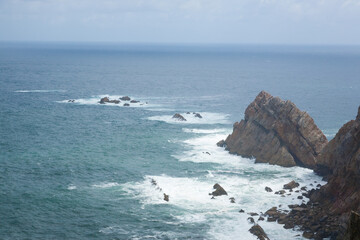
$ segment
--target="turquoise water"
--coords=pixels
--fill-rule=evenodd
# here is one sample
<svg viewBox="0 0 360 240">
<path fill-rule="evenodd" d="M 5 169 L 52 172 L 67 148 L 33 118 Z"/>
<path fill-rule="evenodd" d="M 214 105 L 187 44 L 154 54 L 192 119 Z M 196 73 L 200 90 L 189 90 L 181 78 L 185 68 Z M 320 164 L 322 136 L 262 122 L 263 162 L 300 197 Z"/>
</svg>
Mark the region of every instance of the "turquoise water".
<svg viewBox="0 0 360 240">
<path fill-rule="evenodd" d="M 315 181 L 325 184 L 309 170 L 300 168 L 285 168 L 263 164 L 254 164 L 252 160 L 230 155 L 214 144 L 231 133 L 233 122 L 241 120 L 246 107 L 262 89 L 276 96 L 293 101 L 300 109 L 307 111 L 330 140 L 345 122 L 355 117 L 360 101 L 360 47 L 202 46 L 40 44 L 1 43 L 0 51 L 0 239 L 249 239 L 256 239 L 247 231 L 251 226 L 247 221 L 248 215 L 238 213 L 240 209 L 262 213 L 271 207 L 301 202 L 293 196 L 283 198 L 264 191 L 265 185 L 277 190 L 294 178 L 307 186 Z M 279 224 L 259 222 L 271 239 L 296 239 L 298 232 L 284 229 Z M 101 105 L 97 102 L 105 95 L 115 98 L 126 95 L 145 103 L 128 107 L 109 104 Z M 229 196 L 211 200 L 208 194 L 217 181 L 228 191 Z M 189 120 L 185 124 L 172 120 L 171 116 L 179 111 Z M 196 119 L 185 115 L 188 111 L 201 113 L 204 119 Z M 163 201 L 163 192 L 170 195 L 170 202 Z M 155 179 L 161 191 L 150 183 Z M 236 204 L 230 203 L 230 196 L 236 197 Z M 68 99 L 75 99 L 74 103 L 68 103 Z"/>
</svg>

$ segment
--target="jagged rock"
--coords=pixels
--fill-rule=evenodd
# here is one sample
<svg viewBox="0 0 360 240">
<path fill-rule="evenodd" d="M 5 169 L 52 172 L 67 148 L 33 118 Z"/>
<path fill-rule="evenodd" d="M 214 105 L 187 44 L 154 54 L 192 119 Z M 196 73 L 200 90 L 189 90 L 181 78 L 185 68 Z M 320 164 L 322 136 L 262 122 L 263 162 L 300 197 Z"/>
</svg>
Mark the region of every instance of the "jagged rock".
<svg viewBox="0 0 360 240">
<path fill-rule="evenodd" d="M 226 145 L 225 140 L 222 140 L 218 142 L 217 145 L 217 146 L 222 147 L 226 147 Z"/>
<path fill-rule="evenodd" d="M 253 218 L 252 217 L 248 217 L 247 219 L 249 223 L 254 224 L 255 222 Z"/>
<path fill-rule="evenodd" d="M 211 195 L 216 196 L 227 195 L 227 192 L 217 183 L 213 186 L 213 190 L 214 189 L 216 190 L 212 192 Z"/>
<path fill-rule="evenodd" d="M 105 98 L 101 98 L 100 103 L 101 104 L 105 104 L 105 103 L 110 101 L 108 97 L 103 97 Z"/>
<path fill-rule="evenodd" d="M 298 183 L 293 180 L 294 181 L 292 181 L 288 183 L 283 186 L 283 189 L 291 189 L 295 188 L 299 186 L 299 183 Z"/>
<path fill-rule="evenodd" d="M 180 121 L 187 121 L 181 114 L 177 113 L 175 114 L 174 114 L 172 118 L 176 119 Z"/>
<path fill-rule="evenodd" d="M 286 167 L 290 167 L 296 165 L 311 168 L 315 167 L 316 157 L 327 143 L 326 137 L 316 125 L 311 117 L 305 112 L 300 111 L 291 101 L 284 101 L 277 97 L 274 97 L 262 90 L 258 95 L 254 101 L 248 106 L 245 112 L 245 119 L 234 124 L 233 133 L 229 135 L 225 141 L 227 150 L 231 153 L 237 154 L 246 157 L 255 157 L 257 162 L 274 164 Z"/>
<path fill-rule="evenodd" d="M 263 221 L 264 219 L 264 217 L 260 216 L 258 220 L 259 221 Z"/>
<path fill-rule="evenodd" d="M 196 112 L 195 117 L 199 118 L 203 118 L 202 117 L 198 112 L 197 114 Z"/>
<path fill-rule="evenodd" d="M 169 200 L 169 195 L 168 195 L 164 193 L 164 200 L 168 202 Z"/>
<path fill-rule="evenodd" d="M 240 213 L 244 213 L 245 211 L 242 209 L 239 210 Z"/>
<path fill-rule="evenodd" d="M 140 101 L 135 100 L 131 100 L 130 103 L 139 103 Z"/>
<path fill-rule="evenodd" d="M 266 192 L 272 192 L 272 189 L 271 188 L 266 186 L 265 189 Z"/>
<path fill-rule="evenodd" d="M 268 236 L 267 235 L 262 228 L 262 227 L 257 224 L 255 224 L 255 225 L 251 227 L 249 231 L 251 232 L 249 233 L 251 233 L 257 237 L 257 239 L 262 240 L 269 240 Z"/>
<path fill-rule="evenodd" d="M 125 101 L 130 101 L 131 99 L 131 98 L 127 96 L 124 96 L 119 99 Z"/>
</svg>

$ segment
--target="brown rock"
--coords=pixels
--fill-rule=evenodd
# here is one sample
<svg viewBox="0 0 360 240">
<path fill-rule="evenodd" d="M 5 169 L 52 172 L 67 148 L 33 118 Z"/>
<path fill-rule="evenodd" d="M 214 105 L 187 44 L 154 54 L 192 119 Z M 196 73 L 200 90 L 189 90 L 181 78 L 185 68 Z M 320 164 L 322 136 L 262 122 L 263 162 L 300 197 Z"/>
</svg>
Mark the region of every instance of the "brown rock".
<svg viewBox="0 0 360 240">
<path fill-rule="evenodd" d="M 349 221 L 346 233 L 343 239 L 344 240 L 356 240 L 360 239 L 360 215 L 357 213 L 353 211 L 352 211 L 350 215 Z"/>
<path fill-rule="evenodd" d="M 256 224 L 249 229 L 250 233 L 251 233 L 256 236 L 257 236 L 257 239 L 262 240 L 269 240 L 269 239 L 267 235 L 261 227 L 257 224 Z"/>
<path fill-rule="evenodd" d="M 256 98 L 247 108 L 245 112 L 245 119 L 234 124 L 233 133 L 226 138 L 225 142 L 230 153 L 235 153 L 245 157 L 255 157 L 257 162 L 263 162 L 288 167 L 297 165 L 312 168 L 315 166 L 315 159 L 327 142 L 326 138 L 319 128 L 315 124 L 312 118 L 305 112 L 300 111 L 291 101 L 284 101 L 277 97 L 274 97 L 262 90 Z"/>
<path fill-rule="evenodd" d="M 288 183 L 283 186 L 284 189 L 288 189 L 293 190 L 291 189 L 295 188 L 299 186 L 299 183 L 298 183 L 293 180 L 294 181 L 292 181 Z"/>
<path fill-rule="evenodd" d="M 103 97 L 105 98 L 101 98 L 100 103 L 101 104 L 105 104 L 105 103 L 110 101 L 108 97 Z"/>
<path fill-rule="evenodd" d="M 169 200 L 169 195 L 168 195 L 164 193 L 164 200 L 168 202 Z"/>
<path fill-rule="evenodd" d="M 131 100 L 130 97 L 126 96 L 122 97 L 119 99 L 125 101 L 130 101 Z"/>
<path fill-rule="evenodd" d="M 211 195 L 216 196 L 227 195 L 227 192 L 217 183 L 213 186 L 213 190 L 214 189 L 216 190 L 212 192 Z"/>
</svg>

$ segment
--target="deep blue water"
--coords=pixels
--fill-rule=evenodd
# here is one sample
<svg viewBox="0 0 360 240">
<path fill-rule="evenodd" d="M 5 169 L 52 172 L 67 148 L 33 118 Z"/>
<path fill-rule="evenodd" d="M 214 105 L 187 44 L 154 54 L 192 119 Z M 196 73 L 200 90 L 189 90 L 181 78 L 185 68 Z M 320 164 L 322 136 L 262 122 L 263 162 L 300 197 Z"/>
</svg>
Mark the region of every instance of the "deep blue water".
<svg viewBox="0 0 360 240">
<path fill-rule="evenodd" d="M 264 184 L 270 184 L 275 188 L 294 178 L 306 184 L 318 178 L 308 170 L 297 168 L 289 169 L 263 164 L 255 164 L 250 160 L 230 155 L 213 145 L 231 132 L 232 123 L 241 119 L 246 107 L 261 90 L 294 102 L 300 109 L 307 111 L 330 140 L 345 122 L 354 118 L 360 103 L 360 47 L 280 46 L 187 46 L 76 44 L 0 43 L 0 239 L 233 239 L 241 236 L 245 239 L 253 239 L 247 232 L 246 218 L 237 213 L 240 208 L 257 211 L 256 206 L 262 203 L 261 212 L 285 200 L 265 195 L 261 190 Z M 112 98 L 127 95 L 145 104 L 137 107 L 120 107 L 109 104 L 101 105 L 97 103 L 104 94 Z M 226 199 L 208 200 L 212 185 L 221 182 L 238 201 L 231 205 Z M 297 235 L 273 223 L 263 223 L 265 230 L 276 239 Z M 203 113 L 204 119 L 179 123 L 170 119 L 177 111 L 185 115 L 187 111 Z M 162 200 L 163 191 L 171 195 L 169 203 Z M 151 185 L 150 179 L 156 179 L 162 191 Z M 212 152 L 210 156 L 200 155 L 205 151 Z M 66 103 L 70 99 L 75 99 L 75 103 Z"/>
</svg>

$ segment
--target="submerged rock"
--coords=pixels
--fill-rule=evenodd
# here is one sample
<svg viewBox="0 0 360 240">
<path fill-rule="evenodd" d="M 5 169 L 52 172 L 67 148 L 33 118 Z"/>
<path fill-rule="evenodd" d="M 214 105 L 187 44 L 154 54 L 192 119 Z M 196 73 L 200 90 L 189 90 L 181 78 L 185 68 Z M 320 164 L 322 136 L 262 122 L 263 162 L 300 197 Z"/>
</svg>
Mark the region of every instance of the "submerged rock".
<svg viewBox="0 0 360 240">
<path fill-rule="evenodd" d="M 124 104 L 122 105 L 124 106 L 130 106 L 130 104 L 126 103 Z"/>
<path fill-rule="evenodd" d="M 213 190 L 214 189 L 216 190 L 212 192 L 211 195 L 216 196 L 227 195 L 227 192 L 217 183 L 213 186 Z"/>
<path fill-rule="evenodd" d="M 177 113 L 175 114 L 174 114 L 172 118 L 176 119 L 180 121 L 187 121 L 181 114 Z"/>
<path fill-rule="evenodd" d="M 274 164 L 286 167 L 296 166 L 296 165 L 310 168 L 314 168 L 316 162 L 316 158 L 323 148 L 327 143 L 326 137 L 315 124 L 313 119 L 305 112 L 300 111 L 295 104 L 289 101 L 284 101 L 277 97 L 273 97 L 268 93 L 262 90 L 258 95 L 254 101 L 248 106 L 245 112 L 245 119 L 235 123 L 233 128 L 233 132 L 225 139 L 226 148 L 230 153 L 234 153 L 246 157 L 255 157 L 257 162 Z"/>
<path fill-rule="evenodd" d="M 257 237 L 257 239 L 262 240 L 270 240 L 267 235 L 264 231 L 260 225 L 256 224 L 249 229 L 250 233 L 251 233 Z"/>
<path fill-rule="evenodd" d="M 135 100 L 131 100 L 130 103 L 139 103 L 140 101 Z"/>
</svg>

